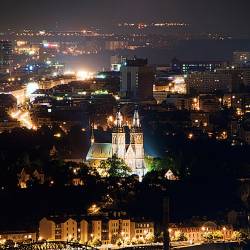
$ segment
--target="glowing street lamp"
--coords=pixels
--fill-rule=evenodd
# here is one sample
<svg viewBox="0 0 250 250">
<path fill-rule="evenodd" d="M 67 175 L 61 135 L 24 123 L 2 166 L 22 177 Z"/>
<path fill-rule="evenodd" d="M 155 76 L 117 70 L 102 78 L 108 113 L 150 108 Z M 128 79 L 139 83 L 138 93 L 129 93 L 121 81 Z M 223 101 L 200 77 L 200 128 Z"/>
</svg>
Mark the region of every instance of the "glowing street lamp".
<svg viewBox="0 0 250 250">
<path fill-rule="evenodd" d="M 226 227 L 224 227 L 222 228 L 223 232 L 223 239 L 225 242 L 226 233 L 226 229 L 227 231 Z"/>
</svg>

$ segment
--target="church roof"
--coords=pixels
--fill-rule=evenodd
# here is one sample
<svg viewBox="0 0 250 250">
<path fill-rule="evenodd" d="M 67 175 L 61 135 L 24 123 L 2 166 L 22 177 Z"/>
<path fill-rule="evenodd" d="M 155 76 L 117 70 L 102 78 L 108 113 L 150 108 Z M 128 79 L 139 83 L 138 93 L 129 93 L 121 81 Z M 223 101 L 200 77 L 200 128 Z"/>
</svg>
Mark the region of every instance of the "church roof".
<svg viewBox="0 0 250 250">
<path fill-rule="evenodd" d="M 90 148 L 87 155 L 86 159 L 89 160 L 105 160 L 112 157 L 112 143 L 94 143 Z"/>
</svg>

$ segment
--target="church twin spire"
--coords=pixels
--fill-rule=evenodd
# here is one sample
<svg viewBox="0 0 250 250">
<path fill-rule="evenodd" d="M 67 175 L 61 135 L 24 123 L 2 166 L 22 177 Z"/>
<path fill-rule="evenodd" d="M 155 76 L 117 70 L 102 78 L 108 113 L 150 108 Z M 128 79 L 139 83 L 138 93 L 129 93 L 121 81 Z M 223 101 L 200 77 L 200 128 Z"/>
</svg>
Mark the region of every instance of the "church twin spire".
<svg viewBox="0 0 250 250">
<path fill-rule="evenodd" d="M 115 127 L 114 125 L 114 130 L 123 130 L 123 119 L 122 115 L 120 111 L 120 107 L 118 107 L 118 110 L 116 114 L 116 118 L 114 123 Z M 132 128 L 133 130 L 137 130 L 141 129 L 141 127 L 140 119 L 139 115 L 138 109 L 137 106 L 134 112 L 132 124 Z"/>
<path fill-rule="evenodd" d="M 115 117 L 113 132 L 116 133 L 124 133 L 123 119 L 122 115 L 120 111 L 120 106 L 118 106 L 118 110 L 116 114 L 116 119 Z M 137 106 L 134 112 L 132 124 L 131 131 L 133 133 L 140 132 L 141 130 L 141 126 L 139 114 Z M 94 128 L 93 124 L 91 124 L 91 145 L 93 145 L 95 143 Z"/>
<path fill-rule="evenodd" d="M 136 108 L 134 113 L 132 127 L 132 132 L 140 132 L 141 130 L 141 126 L 139 114 L 138 109 Z"/>
</svg>

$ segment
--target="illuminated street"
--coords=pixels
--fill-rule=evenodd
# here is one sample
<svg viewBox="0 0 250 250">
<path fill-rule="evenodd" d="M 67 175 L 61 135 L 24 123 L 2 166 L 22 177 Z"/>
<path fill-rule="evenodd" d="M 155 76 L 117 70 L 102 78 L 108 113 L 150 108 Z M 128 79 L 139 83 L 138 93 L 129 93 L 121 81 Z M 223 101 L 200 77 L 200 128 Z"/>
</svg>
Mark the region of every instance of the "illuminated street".
<svg viewBox="0 0 250 250">
<path fill-rule="evenodd" d="M 20 109 L 16 111 L 12 111 L 10 114 L 12 118 L 17 119 L 20 123 L 22 127 L 27 127 L 25 128 L 35 130 L 37 129 L 36 126 L 33 125 L 31 119 L 30 115 L 28 111 L 25 111 L 21 109 Z"/>
</svg>

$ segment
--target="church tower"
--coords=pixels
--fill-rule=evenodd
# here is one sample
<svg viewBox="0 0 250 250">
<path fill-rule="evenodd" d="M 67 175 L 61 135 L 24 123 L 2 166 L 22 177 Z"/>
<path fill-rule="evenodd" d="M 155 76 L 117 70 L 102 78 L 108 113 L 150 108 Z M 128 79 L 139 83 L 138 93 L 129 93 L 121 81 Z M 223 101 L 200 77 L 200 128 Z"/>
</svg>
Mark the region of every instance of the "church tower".
<svg viewBox="0 0 250 250">
<path fill-rule="evenodd" d="M 135 154 L 135 164 L 134 169 L 136 173 L 137 174 L 141 177 L 143 177 L 145 174 L 144 154 L 144 139 L 143 132 L 141 126 L 139 114 L 138 109 L 136 109 L 134 113 L 132 127 L 131 126 L 130 137 L 130 143 L 134 150 Z"/>
<path fill-rule="evenodd" d="M 123 119 L 120 111 L 119 109 L 116 115 L 115 124 L 115 125 L 113 129 L 112 136 L 112 155 L 116 155 L 118 158 L 125 159 L 126 147 L 126 137 L 123 125 Z"/>
</svg>

